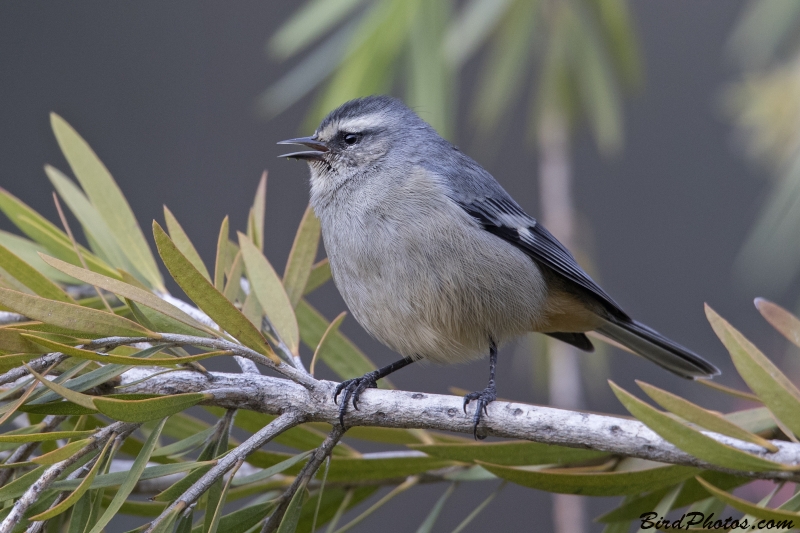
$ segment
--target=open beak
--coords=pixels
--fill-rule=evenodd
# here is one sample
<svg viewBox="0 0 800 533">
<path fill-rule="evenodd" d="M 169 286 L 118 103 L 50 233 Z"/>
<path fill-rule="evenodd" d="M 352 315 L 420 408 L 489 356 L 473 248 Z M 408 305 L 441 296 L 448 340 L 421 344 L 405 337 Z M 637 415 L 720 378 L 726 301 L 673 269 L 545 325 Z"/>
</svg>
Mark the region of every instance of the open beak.
<svg viewBox="0 0 800 533">
<path fill-rule="evenodd" d="M 297 159 L 314 160 L 323 160 L 323 154 L 329 151 L 328 147 L 323 143 L 311 137 L 302 137 L 278 142 L 279 145 L 303 145 L 313 149 L 309 151 L 303 151 L 283 154 L 277 157 L 283 158 L 284 157 Z"/>
</svg>

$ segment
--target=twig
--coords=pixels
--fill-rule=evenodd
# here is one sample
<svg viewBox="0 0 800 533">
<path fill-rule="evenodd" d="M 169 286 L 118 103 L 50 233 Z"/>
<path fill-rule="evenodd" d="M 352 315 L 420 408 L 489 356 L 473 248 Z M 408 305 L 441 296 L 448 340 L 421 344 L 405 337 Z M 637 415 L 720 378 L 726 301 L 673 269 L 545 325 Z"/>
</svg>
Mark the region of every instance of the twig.
<svg viewBox="0 0 800 533">
<path fill-rule="evenodd" d="M 340 425 L 335 425 L 329 434 L 320 446 L 316 449 L 294 481 L 278 499 L 278 504 L 271 515 L 266 521 L 260 533 L 272 533 L 277 530 L 288 506 L 292 498 L 298 489 L 305 487 L 316 473 L 322 463 L 329 455 L 341 438 L 345 431 Z"/>
<path fill-rule="evenodd" d="M 53 352 L 42 356 L 27 363 L 29 367 L 33 368 L 35 371 L 39 372 L 48 367 L 59 364 L 64 361 L 67 357 L 59 352 Z M 0 385 L 2 385 L 13 382 L 28 375 L 29 375 L 28 370 L 23 366 L 13 369 L 0 376 Z"/>
<path fill-rule="evenodd" d="M 194 503 L 215 482 L 224 475 L 240 461 L 244 459 L 276 436 L 304 421 L 303 414 L 293 409 L 282 414 L 222 458 L 219 462 L 188 489 L 182 495 L 163 511 L 161 515 L 154 520 L 144 532 L 151 533 L 156 525 L 172 513 L 175 509 L 182 510 Z"/>
</svg>

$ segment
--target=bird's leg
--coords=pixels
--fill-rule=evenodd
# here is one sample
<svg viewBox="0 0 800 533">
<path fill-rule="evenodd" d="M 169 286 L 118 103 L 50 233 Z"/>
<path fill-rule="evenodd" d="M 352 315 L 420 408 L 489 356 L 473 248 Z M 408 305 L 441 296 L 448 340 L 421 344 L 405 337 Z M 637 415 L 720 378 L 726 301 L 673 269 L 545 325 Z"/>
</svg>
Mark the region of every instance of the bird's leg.
<svg viewBox="0 0 800 533">
<path fill-rule="evenodd" d="M 472 400 L 477 400 L 477 407 L 473 419 L 473 433 L 476 440 L 482 440 L 486 436 L 479 436 L 477 430 L 478 425 L 482 416 L 482 412 L 488 415 L 487 408 L 488 404 L 496 399 L 495 373 L 497 362 L 497 348 L 494 340 L 490 339 L 490 379 L 487 387 L 482 391 L 473 392 L 464 396 L 464 401 L 463 406 L 465 414 L 467 406 Z"/>
<path fill-rule="evenodd" d="M 344 427 L 344 418 L 348 401 L 352 396 L 352 403 L 354 408 L 358 410 L 357 404 L 361 393 L 368 388 L 376 388 L 378 380 L 414 362 L 416 360 L 410 357 L 406 357 L 402 359 L 377 370 L 368 373 L 361 377 L 343 381 L 336 387 L 334 395 L 334 403 L 341 392 L 344 392 L 342 401 L 339 408 L 339 418 L 340 424 Z"/>
</svg>

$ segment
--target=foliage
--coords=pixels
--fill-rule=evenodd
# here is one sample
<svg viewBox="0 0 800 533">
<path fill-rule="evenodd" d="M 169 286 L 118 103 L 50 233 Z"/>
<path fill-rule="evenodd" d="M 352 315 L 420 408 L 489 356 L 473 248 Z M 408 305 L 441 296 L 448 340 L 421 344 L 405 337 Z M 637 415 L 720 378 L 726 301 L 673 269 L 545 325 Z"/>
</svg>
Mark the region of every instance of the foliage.
<svg viewBox="0 0 800 533">
<path fill-rule="evenodd" d="M 0 468 L 1 531 L 40 531 L 46 520 L 60 531 L 100 533 L 117 514 L 139 516 L 145 524 L 136 531 L 225 532 L 261 531 L 266 519 L 276 531 L 349 530 L 398 494 L 425 482 L 443 484 L 443 494 L 421 521 L 419 532 L 432 531 L 451 494 L 463 483 L 487 484 L 488 497 L 457 526 L 459 532 L 496 496 L 506 482 L 558 493 L 625 497 L 619 506 L 599 519 L 612 531 L 625 531 L 645 512 L 678 509 L 706 510 L 732 506 L 751 520 L 800 520 L 800 496 L 770 508 L 769 499 L 753 504 L 729 492 L 757 478 L 795 481 L 799 466 L 780 461 L 780 441 L 797 440 L 800 391 L 769 359 L 709 307 L 708 318 L 753 394 L 715 387 L 759 403 L 758 407 L 723 415 L 697 406 L 664 390 L 640 382 L 645 393 L 667 411 L 663 413 L 612 383 L 614 392 L 629 411 L 667 441 L 699 459 L 708 467 L 669 465 L 612 455 L 602 450 L 568 448 L 525 441 L 480 443 L 440 432 L 372 427 L 352 428 L 347 442 L 340 441 L 341 428 L 306 422 L 288 404 L 280 416 L 216 408 L 213 394 L 185 391 L 162 395 L 130 394 L 120 384 L 122 375 L 136 368 L 149 368 L 148 380 L 181 369 L 207 374 L 199 362 L 208 357 L 244 357 L 304 384 L 315 383 L 300 359 L 299 342 L 314 350 L 314 357 L 345 379 L 375 367 L 338 329 L 342 316 L 330 323 L 303 298 L 331 277 L 327 262 L 314 262 L 321 232 L 312 212 L 307 210 L 281 277 L 263 254 L 265 182 L 260 183 L 246 232 L 231 241 L 227 219 L 223 221 L 214 269 L 206 269 L 175 217 L 166 210 L 167 232 L 154 222 L 155 241 L 161 261 L 197 309 L 168 296 L 154 256 L 112 177 L 81 137 L 55 114 L 51 124 L 82 189 L 50 166 L 46 172 L 81 225 L 89 247 L 80 246 L 69 231 L 60 230 L 6 191 L 0 191 L 0 208 L 28 238 L 3 233 L 0 251 L 0 303 L 4 311 L 0 328 Z M 793 343 L 800 345 L 800 321 L 774 304 L 758 299 L 757 306 L 766 319 Z M 394 450 L 389 456 L 359 453 L 357 440 L 380 442 Z M 146 503 L 130 496 L 146 480 L 159 491 Z M 218 418 L 211 424 L 192 413 L 201 408 Z M 261 447 L 271 441 L 293 450 L 289 454 Z M 365 507 L 381 485 L 392 489 Z M 345 511 L 358 507 L 356 515 L 340 526 Z M 240 443 L 232 433 L 234 427 L 249 438 Z"/>
<path fill-rule="evenodd" d="M 311 50 L 261 97 L 261 108 L 271 116 L 284 110 L 317 87 L 326 83 L 309 117 L 308 127 L 313 128 L 325 112 L 352 98 L 391 91 L 399 83 L 403 85 L 405 101 L 446 137 L 453 137 L 458 77 L 470 60 L 487 47 L 479 77 L 468 80 L 477 87 L 471 105 L 473 122 L 483 134 L 496 132 L 499 123 L 529 89 L 529 134 L 534 139 L 545 111 L 556 110 L 572 122 L 585 115 L 602 150 L 614 150 L 620 146 L 622 131 L 620 88 L 637 86 L 640 81 L 640 62 L 627 4 L 624 0 L 568 0 L 555 2 L 543 0 L 472 0 L 458 4 L 450 0 L 427 2 L 420 0 L 311 0 L 299 9 L 268 42 L 269 53 L 283 61 Z M 534 68 L 539 70 L 534 80 L 529 74 Z"/>
</svg>

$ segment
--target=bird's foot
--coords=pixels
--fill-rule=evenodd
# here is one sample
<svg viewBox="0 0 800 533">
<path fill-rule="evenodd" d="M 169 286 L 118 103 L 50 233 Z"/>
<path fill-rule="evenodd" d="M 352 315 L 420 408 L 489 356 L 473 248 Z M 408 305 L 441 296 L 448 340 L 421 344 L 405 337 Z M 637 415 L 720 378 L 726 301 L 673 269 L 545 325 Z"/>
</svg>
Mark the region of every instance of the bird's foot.
<svg viewBox="0 0 800 533">
<path fill-rule="evenodd" d="M 334 402 L 336 403 L 338 395 L 343 392 L 343 398 L 339 406 L 339 422 L 344 429 L 344 416 L 346 412 L 348 401 L 352 398 L 353 407 L 358 411 L 358 403 L 361 393 L 368 388 L 377 388 L 377 379 L 379 379 L 378 371 L 374 371 L 366 374 L 362 377 L 346 380 L 337 385 L 334 395 Z"/>
<path fill-rule="evenodd" d="M 490 386 L 483 390 L 470 393 L 464 396 L 463 408 L 466 415 L 466 409 L 469 403 L 474 400 L 477 400 L 477 407 L 473 419 L 473 433 L 476 440 L 482 440 L 486 437 L 482 435 L 478 436 L 478 427 L 482 414 L 488 414 L 487 405 L 496 399 L 496 388 Z"/>
</svg>

